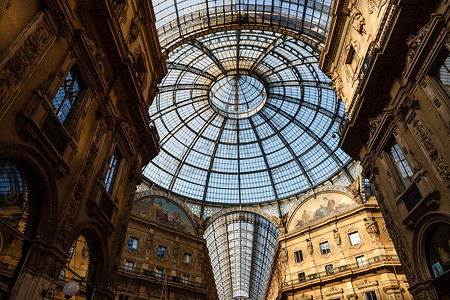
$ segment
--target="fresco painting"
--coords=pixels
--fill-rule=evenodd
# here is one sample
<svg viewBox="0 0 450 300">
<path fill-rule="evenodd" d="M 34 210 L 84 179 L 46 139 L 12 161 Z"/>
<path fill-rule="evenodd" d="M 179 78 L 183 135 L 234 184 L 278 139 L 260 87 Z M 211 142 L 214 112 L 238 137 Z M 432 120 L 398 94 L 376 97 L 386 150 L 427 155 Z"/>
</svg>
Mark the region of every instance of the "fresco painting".
<svg viewBox="0 0 450 300">
<path fill-rule="evenodd" d="M 133 215 L 153 221 L 161 224 L 166 226 L 173 227 L 177 229 L 188 233 L 195 234 L 194 226 L 186 214 L 180 207 L 166 199 L 160 198 L 148 198 L 137 202 L 133 206 Z"/>
<path fill-rule="evenodd" d="M 328 217 L 336 215 L 354 207 L 358 204 L 351 198 L 345 195 L 337 193 L 328 193 L 326 194 L 319 195 L 315 198 L 311 198 L 303 202 L 297 210 L 290 224 L 290 229 L 298 229 L 324 219 Z"/>
</svg>

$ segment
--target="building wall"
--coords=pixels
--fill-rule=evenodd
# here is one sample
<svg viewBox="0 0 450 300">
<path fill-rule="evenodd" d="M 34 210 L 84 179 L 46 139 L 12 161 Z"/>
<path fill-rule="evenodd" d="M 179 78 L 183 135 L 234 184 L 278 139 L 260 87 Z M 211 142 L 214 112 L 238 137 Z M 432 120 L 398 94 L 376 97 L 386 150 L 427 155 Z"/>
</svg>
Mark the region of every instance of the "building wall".
<svg viewBox="0 0 450 300">
<path fill-rule="evenodd" d="M 162 196 L 147 194 L 145 197 L 142 193 L 137 196 L 127 232 L 126 242 L 123 246 L 116 299 L 167 299 L 193 300 L 198 299 L 218 299 L 207 248 L 205 240 L 198 234 L 196 221 L 189 215 L 189 211 L 184 207 L 179 206 L 176 201 Z M 158 255 L 158 250 L 161 246 L 166 247 L 164 255 Z M 136 246 L 128 242 L 138 239 Z M 160 202 L 164 203 L 161 209 L 157 206 Z M 188 262 L 186 255 L 190 257 Z"/>
<path fill-rule="evenodd" d="M 120 9 L 110 1 L 0 1 L 0 155 L 2 180 L 0 265 L 2 280 L 0 292 L 2 299 L 37 299 L 56 290 L 56 297 L 60 297 L 64 279 L 58 280 L 61 270 L 70 273 L 67 267 L 72 256 L 71 247 L 80 235 L 85 237 L 89 248 L 91 268 L 88 277 L 82 276 L 83 297 L 94 294 L 96 299 L 113 298 L 113 290 L 121 252 L 127 225 L 136 185 L 140 180 L 141 167 L 158 153 L 158 134 L 149 124 L 148 108 L 156 92 L 156 85 L 167 71 L 158 44 L 152 7 L 131 1 L 120 1 Z M 63 100 L 72 105 L 67 115 L 64 106 L 58 107 Z M 21 215 L 22 220 L 16 225 L 15 218 Z M 17 186 L 10 185 L 8 180 L 15 180 Z M 14 174 L 20 174 L 20 179 L 10 177 Z M 110 164 L 117 157 L 117 165 Z"/>
<path fill-rule="evenodd" d="M 450 235 L 449 229 L 450 219 L 449 182 L 450 132 L 449 119 L 450 107 L 448 79 L 449 71 L 445 67 L 449 51 L 448 34 L 449 7 L 447 1 L 368 1 L 335 1 L 332 26 L 321 59 L 321 68 L 330 74 L 335 88 L 345 103 L 349 121 L 341 129 L 340 146 L 355 159 L 359 159 L 364 170 L 364 175 L 369 178 L 408 279 L 411 293 L 418 299 L 448 299 L 450 292 L 448 285 L 450 264 L 448 259 Z M 356 81 L 347 81 L 343 72 L 347 64 L 342 58 L 346 41 L 367 39 L 375 27 L 377 34 L 373 43 L 360 48 Z M 355 19 L 346 13 L 356 9 L 361 12 L 359 20 L 363 20 L 367 33 L 355 30 Z M 397 155 L 408 170 L 402 173 L 398 161 L 392 153 L 393 147 L 397 147 Z M 383 7 L 379 12 L 367 10 L 371 2 Z M 441 230 L 442 243 L 437 243 L 432 237 Z"/>
<path fill-rule="evenodd" d="M 365 203 L 357 203 L 354 197 L 344 189 L 333 188 L 328 191 L 323 191 L 312 197 L 300 200 L 290 213 L 287 223 L 287 233 L 279 237 L 277 252 L 271 272 L 271 276 L 266 294 L 266 299 L 372 299 L 365 297 L 375 295 L 377 299 L 412 299 L 411 295 L 406 291 L 408 284 L 374 196 L 368 197 Z M 321 247 L 328 243 L 329 251 Z M 295 257 L 301 251 L 301 257 Z"/>
</svg>

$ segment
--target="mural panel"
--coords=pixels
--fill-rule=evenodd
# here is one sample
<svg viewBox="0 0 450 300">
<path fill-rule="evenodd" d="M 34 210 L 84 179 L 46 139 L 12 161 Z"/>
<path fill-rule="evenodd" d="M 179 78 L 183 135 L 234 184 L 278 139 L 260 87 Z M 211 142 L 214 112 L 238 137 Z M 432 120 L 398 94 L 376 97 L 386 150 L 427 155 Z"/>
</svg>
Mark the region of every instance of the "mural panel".
<svg viewBox="0 0 450 300">
<path fill-rule="evenodd" d="M 195 234 L 195 229 L 190 219 L 184 211 L 178 206 L 172 202 L 166 199 L 160 198 L 147 198 L 136 202 L 133 206 L 132 213 L 135 216 L 153 221 L 165 226 L 173 227 L 184 232 Z"/>
<path fill-rule="evenodd" d="M 345 194 L 335 193 L 323 193 L 304 201 L 297 209 L 289 225 L 289 230 L 299 229 L 303 227 L 323 220 L 331 216 L 337 215 L 359 205 L 354 200 Z"/>
</svg>

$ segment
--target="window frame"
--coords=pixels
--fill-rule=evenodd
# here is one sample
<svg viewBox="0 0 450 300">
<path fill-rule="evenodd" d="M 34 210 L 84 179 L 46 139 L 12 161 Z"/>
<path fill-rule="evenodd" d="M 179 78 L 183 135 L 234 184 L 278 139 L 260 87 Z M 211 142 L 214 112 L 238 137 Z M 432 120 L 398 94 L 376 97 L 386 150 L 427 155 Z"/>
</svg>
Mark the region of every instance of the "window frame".
<svg viewBox="0 0 450 300">
<path fill-rule="evenodd" d="M 123 157 L 122 153 L 117 145 L 116 145 L 109 160 L 108 166 L 106 169 L 105 177 L 103 181 L 104 186 L 106 191 L 111 197 L 114 195 L 116 188 L 114 187 L 118 186 L 115 184 L 119 175 L 121 168 Z"/>
<path fill-rule="evenodd" d="M 359 269 L 360 268 L 368 266 L 368 262 L 365 256 L 363 255 L 355 257 L 356 263 Z M 361 257 L 362 259 L 360 262 Z"/>
<path fill-rule="evenodd" d="M 185 252 L 184 251 L 182 260 L 183 264 L 190 265 L 192 261 L 192 254 Z M 186 260 L 186 258 L 187 257 L 190 259 Z"/>
<path fill-rule="evenodd" d="M 371 291 L 364 292 L 364 294 L 365 300 L 378 300 L 378 295 L 377 297 L 376 291 L 373 290 Z M 369 295 L 371 296 L 368 296 Z"/>
<path fill-rule="evenodd" d="M 319 243 L 320 251 L 321 251 L 321 255 L 325 255 L 331 253 L 331 249 L 330 245 L 328 241 L 324 241 L 324 242 Z M 325 248 L 322 246 L 324 245 L 328 246 Z"/>
<path fill-rule="evenodd" d="M 298 251 L 294 251 L 294 259 L 295 263 L 300 263 L 304 261 L 304 259 L 303 255 L 302 250 L 296 250 Z M 296 254 L 299 254 L 300 257 L 297 257 L 299 256 Z M 301 259 L 297 259 L 299 258 L 300 258 Z"/>
<path fill-rule="evenodd" d="M 128 241 L 128 245 L 127 248 L 131 250 L 137 250 L 138 246 L 139 240 L 138 238 L 132 237 L 130 236 Z M 132 241 L 133 239 L 133 242 L 130 246 L 130 241 Z"/>
<path fill-rule="evenodd" d="M 356 246 L 362 244 L 362 240 L 360 235 L 358 231 L 352 231 L 354 232 L 348 233 L 348 235 L 349 241 L 351 246 Z M 352 238 L 353 237 L 357 237 L 358 240 L 355 244 Z"/>
<path fill-rule="evenodd" d="M 126 260 L 124 264 L 124 269 L 127 271 L 132 272 L 134 271 L 135 263 L 132 261 Z"/>
<path fill-rule="evenodd" d="M 334 269 L 333 264 L 327 264 L 329 265 L 325 265 L 325 271 L 327 275 L 331 275 L 335 274 L 335 270 Z"/>
<path fill-rule="evenodd" d="M 305 272 L 301 272 L 297 274 L 298 281 L 301 282 L 305 282 L 306 280 L 306 276 Z"/>
<path fill-rule="evenodd" d="M 165 258 L 166 256 L 167 251 L 167 247 L 163 245 L 158 245 L 157 248 L 156 252 L 156 256 L 159 258 Z M 164 249 L 165 250 L 161 252 L 163 253 L 161 253 L 160 249 Z"/>
<path fill-rule="evenodd" d="M 161 279 L 163 279 L 164 275 L 164 269 L 156 267 L 155 270 L 155 277 Z"/>
<path fill-rule="evenodd" d="M 409 163 L 404 154 L 399 143 L 394 139 L 388 146 L 386 151 L 392 164 L 396 174 L 402 184 L 405 190 L 413 181 L 414 177 L 414 173 L 410 163 Z M 392 151 L 395 147 L 395 156 Z M 396 154 L 399 159 L 397 162 Z M 407 175 L 406 178 L 403 174 Z M 411 175 L 408 174 L 410 171 Z M 402 170 L 403 167 L 403 172 Z"/>
</svg>

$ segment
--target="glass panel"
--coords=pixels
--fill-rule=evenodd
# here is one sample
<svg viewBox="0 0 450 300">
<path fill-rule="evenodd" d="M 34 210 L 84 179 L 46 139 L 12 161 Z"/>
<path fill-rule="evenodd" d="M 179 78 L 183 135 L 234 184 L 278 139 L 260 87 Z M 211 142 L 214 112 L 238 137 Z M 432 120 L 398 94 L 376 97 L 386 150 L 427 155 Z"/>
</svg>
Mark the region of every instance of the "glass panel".
<svg viewBox="0 0 450 300">
<path fill-rule="evenodd" d="M 76 74 L 73 74 L 73 71 L 70 71 L 63 82 L 57 93 L 53 99 L 52 104 L 53 109 L 61 122 L 64 123 L 72 107 L 76 100 L 79 93 L 80 89 L 79 83 L 78 83 Z"/>
<path fill-rule="evenodd" d="M 441 84 L 449 96 L 450 94 L 450 56 L 448 52 L 445 59 L 445 60 L 439 68 L 435 75 L 435 76 Z"/>
<path fill-rule="evenodd" d="M 396 167 L 402 181 L 404 181 L 405 185 L 409 184 L 413 175 L 413 173 L 400 147 L 397 143 L 394 143 L 390 148 L 390 153 L 393 159 L 395 167 Z"/>
<path fill-rule="evenodd" d="M 116 149 L 111 159 L 105 179 L 105 182 L 104 182 L 107 192 L 111 194 L 113 190 L 113 185 L 117 172 L 120 155 Z"/>
<path fill-rule="evenodd" d="M 350 244 L 352 245 L 356 245 L 361 243 L 361 240 L 358 232 L 354 232 L 349 234 Z"/>
</svg>

